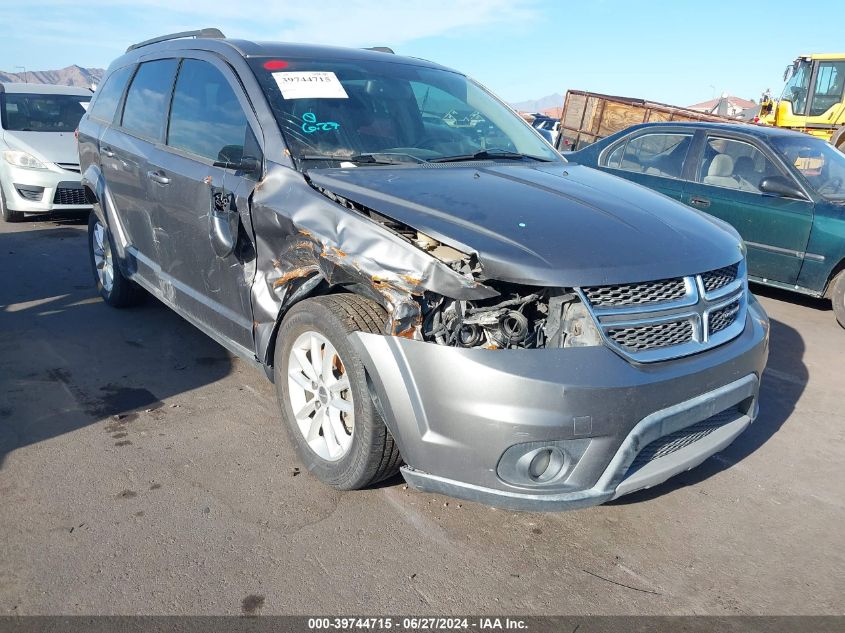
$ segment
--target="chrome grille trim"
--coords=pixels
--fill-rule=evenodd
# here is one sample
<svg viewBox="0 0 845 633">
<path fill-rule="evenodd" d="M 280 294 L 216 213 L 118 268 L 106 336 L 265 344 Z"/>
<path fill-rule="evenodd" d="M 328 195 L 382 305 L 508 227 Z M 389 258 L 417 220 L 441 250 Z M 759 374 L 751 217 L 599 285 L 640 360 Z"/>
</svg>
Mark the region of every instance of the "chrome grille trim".
<svg viewBox="0 0 845 633">
<path fill-rule="evenodd" d="M 627 306 L 638 306 L 646 304 L 663 303 L 680 300 L 688 293 L 683 278 L 675 278 L 651 282 L 608 286 L 586 287 L 582 289 L 593 306 L 597 308 L 613 308 Z"/>
<path fill-rule="evenodd" d="M 734 282 L 737 278 L 739 267 L 739 263 L 712 271 L 701 274 L 704 287 L 706 293 L 714 293 Z"/>
<path fill-rule="evenodd" d="M 683 281 L 684 293 L 680 298 L 677 292 L 668 294 L 669 299 L 662 302 L 635 303 L 628 300 L 626 294 L 628 288 L 648 286 L 648 282 L 610 286 L 611 290 L 623 286 L 623 291 L 600 291 L 600 287 L 588 287 L 576 289 L 592 316 L 606 344 L 622 356 L 637 362 L 648 363 L 691 355 L 722 344 L 738 336 L 745 327 L 747 304 L 746 264 L 743 260 L 735 264 L 711 271 L 675 279 Z M 608 306 L 607 297 L 624 297 L 618 305 Z M 591 298 L 600 298 L 599 305 L 592 303 Z M 663 285 L 668 280 L 661 280 L 653 283 Z M 680 287 L 677 281 L 672 287 Z"/>
</svg>

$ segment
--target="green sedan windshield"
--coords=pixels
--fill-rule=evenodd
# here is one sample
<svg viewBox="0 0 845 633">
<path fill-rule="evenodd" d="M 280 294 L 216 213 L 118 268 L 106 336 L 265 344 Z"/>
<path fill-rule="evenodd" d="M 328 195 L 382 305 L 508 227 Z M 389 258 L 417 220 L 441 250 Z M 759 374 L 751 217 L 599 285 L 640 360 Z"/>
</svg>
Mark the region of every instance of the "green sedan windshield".
<svg viewBox="0 0 845 633">
<path fill-rule="evenodd" d="M 845 201 L 845 155 L 828 143 L 820 139 L 810 137 L 790 136 L 772 139 L 772 144 L 781 154 L 789 165 L 793 166 L 805 179 L 808 185 L 817 193 L 827 199 L 838 201 Z"/>
</svg>

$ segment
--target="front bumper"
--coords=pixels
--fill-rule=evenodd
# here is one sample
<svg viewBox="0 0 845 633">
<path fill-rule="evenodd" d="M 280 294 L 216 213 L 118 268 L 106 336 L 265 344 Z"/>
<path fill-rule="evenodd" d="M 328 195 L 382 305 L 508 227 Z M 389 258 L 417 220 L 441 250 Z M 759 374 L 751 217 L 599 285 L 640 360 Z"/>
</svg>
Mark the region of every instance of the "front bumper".
<svg viewBox="0 0 845 633">
<path fill-rule="evenodd" d="M 82 195 L 74 192 L 82 192 L 81 174 L 52 165 L 44 170 L 25 169 L 5 163 L 0 171 L 0 181 L 7 207 L 11 210 L 28 213 L 49 213 L 53 212 L 91 210 L 91 206 Z M 28 191 L 32 197 L 40 193 L 35 200 L 24 194 Z M 62 204 L 68 200 L 71 204 Z"/>
<path fill-rule="evenodd" d="M 729 444 L 756 417 L 759 383 L 768 355 L 768 319 L 759 303 L 750 296 L 745 330 L 735 339 L 716 348 L 680 359 L 639 365 L 626 361 L 606 347 L 529 350 L 467 350 L 400 338 L 362 333 L 350 335 L 368 370 L 373 384 L 373 396 L 399 446 L 406 464 L 402 471 L 407 482 L 415 488 L 518 510 L 560 510 L 598 504 L 621 495 L 658 484 L 674 474 L 693 467 Z M 527 455 L 541 447 L 550 447 L 566 459 L 559 475 L 546 480 L 531 480 L 518 476 L 518 455 Z M 655 439 L 667 444 L 649 462 L 637 457 L 654 451 Z"/>
</svg>

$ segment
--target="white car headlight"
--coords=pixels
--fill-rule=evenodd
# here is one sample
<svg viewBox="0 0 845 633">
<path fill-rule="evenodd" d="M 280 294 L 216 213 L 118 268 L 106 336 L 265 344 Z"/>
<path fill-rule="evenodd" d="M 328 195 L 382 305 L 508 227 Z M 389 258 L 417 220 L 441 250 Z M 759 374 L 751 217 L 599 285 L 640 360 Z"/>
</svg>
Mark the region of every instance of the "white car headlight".
<svg viewBox="0 0 845 633">
<path fill-rule="evenodd" d="M 7 150 L 3 152 L 3 158 L 10 164 L 17 167 L 32 169 L 47 169 L 46 165 L 35 157 L 25 152 L 17 150 Z"/>
</svg>

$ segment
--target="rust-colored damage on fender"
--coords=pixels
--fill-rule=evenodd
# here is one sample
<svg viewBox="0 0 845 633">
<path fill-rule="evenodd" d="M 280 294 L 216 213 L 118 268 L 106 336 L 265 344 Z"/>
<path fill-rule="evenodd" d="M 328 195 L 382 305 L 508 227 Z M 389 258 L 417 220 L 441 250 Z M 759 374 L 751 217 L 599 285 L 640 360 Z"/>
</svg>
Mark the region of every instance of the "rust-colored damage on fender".
<svg viewBox="0 0 845 633">
<path fill-rule="evenodd" d="M 256 242 L 257 272 L 252 294 L 256 355 L 266 363 L 272 364 L 270 345 L 279 316 L 295 303 L 325 287 L 343 288 L 372 298 L 386 309 L 388 316 L 384 329 L 385 334 L 422 340 L 422 315 L 419 299 L 428 291 L 470 300 L 493 297 L 499 293 L 467 275 L 462 275 L 378 222 L 338 203 L 310 187 L 302 187 L 303 174 L 283 166 L 270 164 L 266 176 L 254 191 L 252 202 L 252 221 Z"/>
</svg>

